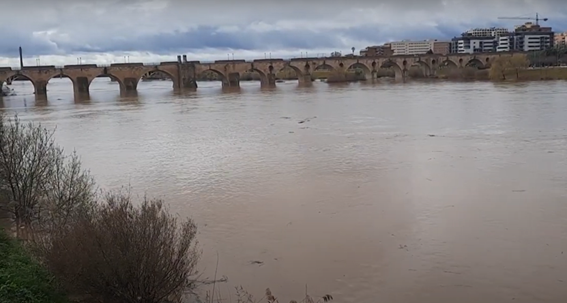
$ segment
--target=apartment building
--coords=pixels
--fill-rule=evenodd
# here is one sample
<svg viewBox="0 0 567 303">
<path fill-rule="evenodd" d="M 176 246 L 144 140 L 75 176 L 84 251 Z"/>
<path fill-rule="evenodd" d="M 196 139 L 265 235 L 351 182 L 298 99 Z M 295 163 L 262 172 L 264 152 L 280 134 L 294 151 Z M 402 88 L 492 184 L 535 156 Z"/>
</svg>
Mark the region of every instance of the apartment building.
<svg viewBox="0 0 567 303">
<path fill-rule="evenodd" d="M 499 52 L 508 51 L 535 51 L 545 49 L 554 46 L 554 34 L 551 27 L 542 27 L 539 25 L 529 22 L 515 27 L 514 31 L 510 31 L 500 28 L 473 29 L 463 33 L 461 37 L 452 38 L 452 52 L 459 53 Z"/>
<path fill-rule="evenodd" d="M 416 55 L 425 54 L 431 52 L 438 54 L 446 54 L 450 52 L 450 44 L 448 41 L 428 40 L 416 41 L 404 40 L 402 41 L 391 42 L 386 45 L 390 45 L 393 55 Z"/>
<path fill-rule="evenodd" d="M 453 53 L 464 53 L 468 54 L 472 53 L 495 52 L 498 43 L 494 36 L 464 36 L 466 37 L 453 38 Z"/>
<path fill-rule="evenodd" d="M 554 34 L 554 45 L 563 46 L 567 46 L 567 32 L 562 32 L 564 33 L 558 33 Z"/>
<path fill-rule="evenodd" d="M 477 28 L 469 30 L 462 34 L 462 36 L 477 37 L 496 37 L 501 35 L 505 35 L 509 33 L 509 29 L 505 28 L 489 27 L 491 28 Z"/>
<path fill-rule="evenodd" d="M 555 35 L 551 27 L 544 27 L 528 22 L 526 23 L 515 27 L 515 30 L 507 35 L 500 36 L 498 39 L 497 51 L 540 51 L 555 45 Z"/>
<path fill-rule="evenodd" d="M 433 45 L 433 49 L 432 49 L 434 54 L 438 54 L 445 55 L 451 53 L 451 42 L 447 41 L 435 41 Z"/>
<path fill-rule="evenodd" d="M 369 46 L 365 48 L 366 49 L 360 51 L 360 56 L 371 56 L 369 57 L 378 56 L 392 56 L 393 52 L 390 45 L 388 44 L 383 44 L 385 45 L 377 46 Z"/>
</svg>

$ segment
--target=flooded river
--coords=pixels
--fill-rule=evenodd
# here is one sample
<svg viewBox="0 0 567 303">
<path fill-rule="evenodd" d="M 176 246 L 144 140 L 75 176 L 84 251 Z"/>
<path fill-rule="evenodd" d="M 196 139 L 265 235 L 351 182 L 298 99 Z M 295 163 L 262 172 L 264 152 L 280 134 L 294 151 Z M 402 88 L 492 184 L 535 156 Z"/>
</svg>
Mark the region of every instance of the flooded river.
<svg viewBox="0 0 567 303">
<path fill-rule="evenodd" d="M 218 252 L 219 259 L 218 276 L 228 276 L 229 282 L 219 286 L 225 298 L 238 284 L 260 297 L 267 286 L 284 302 L 302 298 L 306 285 L 311 295 L 332 294 L 336 302 L 401 302 L 405 303 L 474 302 L 564 302 L 567 298 L 567 82 L 537 82 L 525 84 L 459 83 L 354 84 L 333 86 L 317 82 L 310 88 L 298 88 L 296 83 L 279 83 L 276 90 L 261 90 L 258 82 L 243 83 L 240 92 L 221 92 L 220 83 L 201 83 L 197 93 L 173 95 L 170 82 L 140 82 L 138 97 L 119 98 L 118 84 L 98 78 L 91 88 L 91 101 L 74 101 L 70 81 L 56 78 L 48 86 L 48 101 L 35 101 L 30 83 L 17 82 L 12 86 L 20 96 L 3 98 L 3 109 L 18 112 L 23 119 L 37 121 L 57 128 L 56 139 L 68 150 L 76 149 L 101 186 L 109 189 L 131 184 L 135 193 L 164 198 L 180 217 L 192 216 L 200 226 L 199 238 L 204 255 L 201 264 L 204 276 L 213 277 Z"/>
</svg>

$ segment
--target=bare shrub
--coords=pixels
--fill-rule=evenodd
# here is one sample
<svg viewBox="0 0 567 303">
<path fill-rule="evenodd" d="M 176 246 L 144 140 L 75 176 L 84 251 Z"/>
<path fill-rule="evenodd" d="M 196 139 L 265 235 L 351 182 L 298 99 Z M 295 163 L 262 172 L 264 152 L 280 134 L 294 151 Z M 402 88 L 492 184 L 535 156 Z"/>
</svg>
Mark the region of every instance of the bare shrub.
<svg viewBox="0 0 567 303">
<path fill-rule="evenodd" d="M 16 228 L 16 236 L 21 239 L 28 240 L 33 239 L 37 232 L 50 230 L 61 224 L 66 224 L 75 212 L 91 202 L 94 194 L 94 181 L 87 171 L 82 170 L 78 156 L 74 153 L 70 156 L 65 155 L 62 148 L 55 144 L 53 136 L 54 132 L 46 129 L 39 124 L 28 123 L 24 125 L 16 115 L 13 119 L 7 119 L 3 114 L 0 118 L 0 190 L 2 197 L 0 204 L 0 210 L 10 216 Z"/>
<path fill-rule="evenodd" d="M 189 219 L 179 226 L 176 218 L 168 213 L 161 200 L 150 200 L 145 197 L 139 206 L 134 206 L 130 195 L 123 192 L 106 194 L 103 200 L 93 212 L 77 216 L 79 220 L 75 221 L 70 228 L 60 230 L 51 235 L 50 249 L 45 252 L 43 259 L 48 268 L 59 278 L 63 288 L 72 294 L 87 295 L 95 301 L 106 302 L 119 302 L 158 303 L 167 299 L 180 298 L 184 291 L 190 290 L 195 286 L 197 272 L 195 268 L 200 255 L 195 237 L 197 229 L 195 224 Z"/>
</svg>

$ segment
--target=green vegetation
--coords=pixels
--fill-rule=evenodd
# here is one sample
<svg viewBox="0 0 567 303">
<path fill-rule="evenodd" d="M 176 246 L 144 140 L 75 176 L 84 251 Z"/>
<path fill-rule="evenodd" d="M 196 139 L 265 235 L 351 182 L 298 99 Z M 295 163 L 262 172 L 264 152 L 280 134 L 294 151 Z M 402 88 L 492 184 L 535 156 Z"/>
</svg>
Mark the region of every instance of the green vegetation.
<svg viewBox="0 0 567 303">
<path fill-rule="evenodd" d="M 10 237 L 0 228 L 0 302 L 5 303 L 60 303 L 67 302 L 64 296 L 56 290 L 54 279 L 43 266 L 32 257 L 17 240 Z"/>
<path fill-rule="evenodd" d="M 567 64 L 567 46 L 563 45 L 560 45 L 541 51 L 528 52 L 527 57 L 530 63 L 530 66 L 539 67 L 552 66 L 556 66 L 564 64 Z"/>
</svg>

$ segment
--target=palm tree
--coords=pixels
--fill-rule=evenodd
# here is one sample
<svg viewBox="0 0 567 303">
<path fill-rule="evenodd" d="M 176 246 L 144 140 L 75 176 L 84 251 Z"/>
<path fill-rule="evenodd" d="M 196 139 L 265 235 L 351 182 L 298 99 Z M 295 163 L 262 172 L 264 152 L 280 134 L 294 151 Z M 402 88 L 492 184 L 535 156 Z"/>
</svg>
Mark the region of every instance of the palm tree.
<svg viewBox="0 0 567 303">
<path fill-rule="evenodd" d="M 354 55 L 355 49 L 355 47 L 352 47 L 351 49 L 352 51 L 353 56 Z"/>
</svg>

